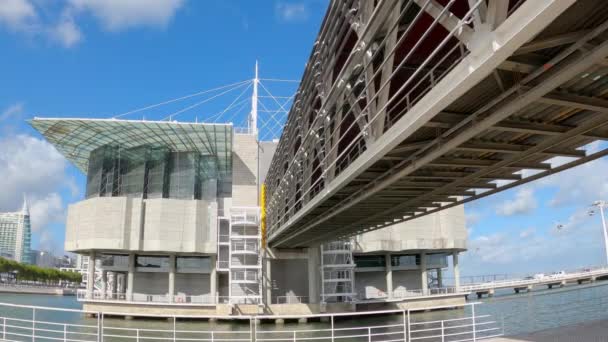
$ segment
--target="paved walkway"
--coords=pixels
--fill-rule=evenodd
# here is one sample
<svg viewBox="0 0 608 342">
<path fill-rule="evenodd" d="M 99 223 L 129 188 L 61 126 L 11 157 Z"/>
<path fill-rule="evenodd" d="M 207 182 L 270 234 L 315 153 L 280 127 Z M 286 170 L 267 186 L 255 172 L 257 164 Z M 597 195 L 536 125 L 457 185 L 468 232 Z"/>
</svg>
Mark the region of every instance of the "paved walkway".
<svg viewBox="0 0 608 342">
<path fill-rule="evenodd" d="M 552 329 L 545 330 L 525 335 L 510 337 L 505 337 L 488 340 L 492 342 L 608 342 L 608 320 L 597 321 L 584 323 Z"/>
</svg>

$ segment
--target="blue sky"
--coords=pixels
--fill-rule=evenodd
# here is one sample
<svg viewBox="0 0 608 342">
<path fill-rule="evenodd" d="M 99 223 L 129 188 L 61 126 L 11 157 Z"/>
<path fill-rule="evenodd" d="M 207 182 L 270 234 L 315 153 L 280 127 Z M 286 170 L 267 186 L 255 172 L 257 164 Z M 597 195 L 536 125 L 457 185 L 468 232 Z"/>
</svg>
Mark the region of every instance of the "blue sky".
<svg viewBox="0 0 608 342">
<path fill-rule="evenodd" d="M 162 101 L 251 78 L 255 61 L 259 59 L 261 78 L 299 79 L 309 55 L 327 5 L 327 0 L 204 1 L 184 0 L 0 0 L 0 190 L 0 212 L 20 208 L 23 193 L 27 193 L 31 203 L 34 222 L 34 247 L 62 251 L 65 213 L 68 204 L 83 199 L 84 177 L 23 121 L 34 116 L 57 117 L 108 117 Z M 589 217 L 586 213 L 589 204 L 596 199 L 608 199 L 608 160 L 603 159 L 546 179 L 471 203 L 466 208 L 470 250 L 462 258 L 462 274 L 517 273 L 562 269 L 604 263 L 604 255 L 599 217 Z M 222 99 L 208 108 L 182 113 L 177 119 L 187 121 L 225 107 L 230 100 Z M 290 84 L 267 85 L 275 95 L 290 95 L 295 88 Z M 147 119 L 159 118 L 179 107 L 145 112 Z M 557 223 L 564 229 L 556 230 Z"/>
</svg>

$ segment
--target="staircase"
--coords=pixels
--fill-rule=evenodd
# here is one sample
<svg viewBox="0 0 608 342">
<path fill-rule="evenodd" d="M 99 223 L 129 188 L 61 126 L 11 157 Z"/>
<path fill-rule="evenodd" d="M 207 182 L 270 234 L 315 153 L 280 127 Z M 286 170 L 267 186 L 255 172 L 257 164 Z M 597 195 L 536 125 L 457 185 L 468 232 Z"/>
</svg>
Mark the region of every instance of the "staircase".
<svg viewBox="0 0 608 342">
<path fill-rule="evenodd" d="M 352 253 L 352 243 L 349 241 L 335 241 L 321 245 L 321 286 L 322 284 L 321 299 L 321 303 L 344 302 L 353 302 L 356 298 L 356 294 L 354 288 L 354 271 L 355 265 Z"/>
</svg>

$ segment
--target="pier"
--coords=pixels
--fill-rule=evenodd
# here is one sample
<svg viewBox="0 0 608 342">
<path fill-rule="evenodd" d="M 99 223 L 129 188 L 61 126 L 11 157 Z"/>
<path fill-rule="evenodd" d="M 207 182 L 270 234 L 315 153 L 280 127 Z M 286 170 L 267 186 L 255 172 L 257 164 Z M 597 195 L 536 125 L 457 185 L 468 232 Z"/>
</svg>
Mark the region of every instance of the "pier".
<svg viewBox="0 0 608 342">
<path fill-rule="evenodd" d="M 495 281 L 490 282 L 466 285 L 461 286 L 461 290 L 465 292 L 475 293 L 479 299 L 484 295 L 493 296 L 496 290 L 501 289 L 512 288 L 516 294 L 525 291 L 531 291 L 534 287 L 545 286 L 550 289 L 554 287 L 562 287 L 569 283 L 576 283 L 581 284 L 584 282 L 595 282 L 598 278 L 608 276 L 608 268 L 601 268 L 591 270 L 576 272 L 566 273 L 562 275 L 553 275 L 529 279 L 519 279 Z"/>
</svg>

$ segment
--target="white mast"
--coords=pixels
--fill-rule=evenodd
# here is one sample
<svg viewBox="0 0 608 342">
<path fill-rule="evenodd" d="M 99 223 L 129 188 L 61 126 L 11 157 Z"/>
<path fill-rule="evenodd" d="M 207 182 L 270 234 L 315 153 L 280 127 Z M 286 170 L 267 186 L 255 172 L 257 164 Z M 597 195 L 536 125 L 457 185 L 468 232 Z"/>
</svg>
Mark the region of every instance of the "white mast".
<svg viewBox="0 0 608 342">
<path fill-rule="evenodd" d="M 251 133 L 257 135 L 258 131 L 257 130 L 257 118 L 258 112 L 257 108 L 258 96 L 258 84 L 259 80 L 258 75 L 258 63 L 256 59 L 255 70 L 255 77 L 253 80 L 253 89 L 252 102 L 250 118 L 250 127 Z"/>
</svg>

